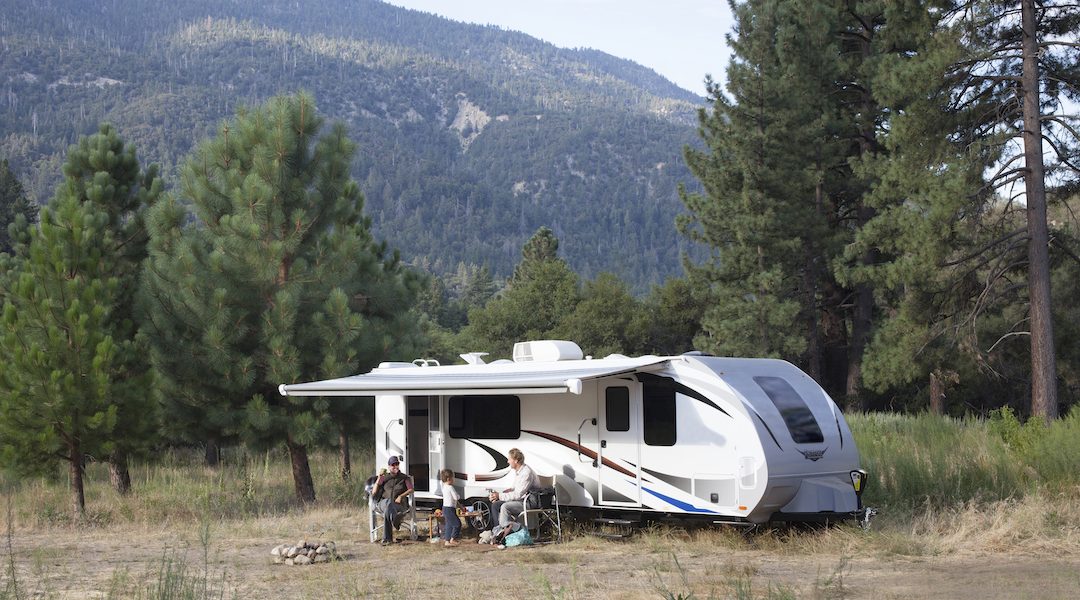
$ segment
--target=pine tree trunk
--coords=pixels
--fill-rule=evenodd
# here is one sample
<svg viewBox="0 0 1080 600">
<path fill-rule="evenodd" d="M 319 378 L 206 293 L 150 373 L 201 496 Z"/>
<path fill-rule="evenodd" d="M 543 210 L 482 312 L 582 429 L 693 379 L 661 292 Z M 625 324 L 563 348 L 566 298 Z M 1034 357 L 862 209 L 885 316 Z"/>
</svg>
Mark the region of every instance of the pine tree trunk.
<svg viewBox="0 0 1080 600">
<path fill-rule="evenodd" d="M 306 447 L 300 444 L 295 443 L 290 434 L 287 440 L 287 444 L 290 456 L 296 497 L 303 504 L 310 504 L 315 502 L 315 494 Z"/>
<path fill-rule="evenodd" d="M 1041 417 L 1048 423 L 1058 417 L 1058 404 L 1048 248 L 1049 241 L 1045 189 L 1045 176 L 1043 156 L 1038 61 L 1038 48 L 1034 0 L 1022 0 L 1022 16 L 1023 38 L 1022 46 L 1023 64 L 1022 82 L 1024 131 L 1023 136 L 1026 169 L 1025 184 L 1027 212 L 1029 269 L 1028 277 L 1031 329 L 1032 392 L 1031 405 L 1032 415 Z"/>
<path fill-rule="evenodd" d="M 72 439 L 68 445 L 68 459 L 70 463 L 70 487 L 72 495 L 72 508 L 74 520 L 79 523 L 85 520 L 84 470 L 84 465 L 81 447 L 77 439 Z"/>
<path fill-rule="evenodd" d="M 868 408 L 866 399 L 863 393 L 862 368 L 863 357 L 871 334 L 874 304 L 873 291 L 868 284 L 856 284 L 854 291 L 854 311 L 852 317 L 852 332 L 848 358 L 848 374 L 845 389 L 848 408 L 863 411 Z M 872 116 L 878 114 L 879 110 L 869 89 L 864 89 L 860 100 L 862 116 L 858 141 L 860 155 L 865 157 L 880 150 L 876 137 L 875 125 Z M 873 54 L 872 43 L 874 36 L 873 26 L 870 21 L 863 21 L 862 35 L 859 40 L 864 60 L 870 60 Z M 857 228 L 863 228 L 876 214 L 875 208 L 866 205 L 865 198 L 861 198 L 857 210 Z M 872 249 L 860 256 L 859 263 L 864 266 L 874 265 L 878 254 Z"/>
<path fill-rule="evenodd" d="M 855 302 L 854 313 L 852 317 L 852 333 L 848 359 L 848 374 L 845 392 L 847 400 L 847 406 L 849 410 L 865 411 L 868 407 L 863 393 L 861 365 L 869 338 L 872 325 L 873 301 L 873 295 L 869 286 L 864 284 L 857 284 L 855 291 Z M 870 264 L 864 260 L 863 264 Z"/>
<path fill-rule="evenodd" d="M 127 456 L 123 451 L 116 451 L 110 456 L 108 461 L 111 483 L 114 488 L 122 497 L 129 493 L 131 485 L 131 480 Z"/>
<path fill-rule="evenodd" d="M 936 371 L 930 372 L 929 383 L 929 409 L 931 414 L 938 415 L 943 414 L 943 405 L 944 391 L 942 382 Z"/>
<path fill-rule="evenodd" d="M 818 309 L 818 292 L 820 273 L 818 262 L 819 252 L 811 246 L 806 248 L 804 272 L 804 308 L 807 321 L 807 374 L 821 385 L 825 384 L 823 377 L 823 343 L 820 326 L 821 315 Z M 816 212 L 820 215 L 822 211 L 823 197 L 822 185 L 818 183 L 815 190 L 815 198 Z"/>
<path fill-rule="evenodd" d="M 219 440 L 216 436 L 209 436 L 206 441 L 205 452 L 205 459 L 207 467 L 215 468 L 219 466 L 221 455 Z"/>
<path fill-rule="evenodd" d="M 351 476 L 351 464 L 349 438 L 343 426 L 339 426 L 339 461 L 342 480 L 348 482 Z"/>
</svg>

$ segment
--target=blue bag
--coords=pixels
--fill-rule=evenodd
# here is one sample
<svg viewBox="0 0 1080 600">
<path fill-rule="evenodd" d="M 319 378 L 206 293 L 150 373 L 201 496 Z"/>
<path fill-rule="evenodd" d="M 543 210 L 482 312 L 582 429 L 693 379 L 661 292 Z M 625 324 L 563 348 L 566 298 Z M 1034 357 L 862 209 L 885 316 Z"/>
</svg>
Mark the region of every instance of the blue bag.
<svg viewBox="0 0 1080 600">
<path fill-rule="evenodd" d="M 533 545 L 533 540 L 527 528 L 522 527 L 522 528 L 505 536 L 503 543 L 506 547 L 530 545 Z"/>
</svg>

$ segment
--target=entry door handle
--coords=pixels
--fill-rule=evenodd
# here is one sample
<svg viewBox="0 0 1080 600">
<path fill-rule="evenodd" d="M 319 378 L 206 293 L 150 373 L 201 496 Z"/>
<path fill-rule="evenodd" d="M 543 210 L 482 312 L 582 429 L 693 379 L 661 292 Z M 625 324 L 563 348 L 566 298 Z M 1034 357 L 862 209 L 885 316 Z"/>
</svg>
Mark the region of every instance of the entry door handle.
<svg viewBox="0 0 1080 600">
<path fill-rule="evenodd" d="M 580 424 L 577 432 L 577 436 L 578 444 L 577 442 L 578 458 L 579 462 L 586 462 L 582 460 L 582 429 L 586 423 L 591 421 L 591 423 L 594 427 L 596 424 L 596 418 L 586 418 Z M 596 462 L 594 459 L 593 464 L 594 468 Z"/>
</svg>

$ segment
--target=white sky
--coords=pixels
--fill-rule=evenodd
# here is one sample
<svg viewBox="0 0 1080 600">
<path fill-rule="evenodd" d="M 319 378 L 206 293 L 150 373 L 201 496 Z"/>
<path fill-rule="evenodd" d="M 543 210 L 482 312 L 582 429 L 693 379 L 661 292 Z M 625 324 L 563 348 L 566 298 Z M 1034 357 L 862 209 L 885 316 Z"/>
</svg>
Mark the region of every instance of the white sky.
<svg viewBox="0 0 1080 600">
<path fill-rule="evenodd" d="M 505 29 L 523 32 L 561 47 L 572 48 L 592 48 L 648 66 L 677 85 L 705 97 L 704 78 L 707 72 L 717 81 L 723 81 L 729 54 L 724 37 L 731 29 L 731 17 L 726 0 L 383 0 L 390 4 L 436 14 L 458 21 L 499 26 Z"/>
</svg>

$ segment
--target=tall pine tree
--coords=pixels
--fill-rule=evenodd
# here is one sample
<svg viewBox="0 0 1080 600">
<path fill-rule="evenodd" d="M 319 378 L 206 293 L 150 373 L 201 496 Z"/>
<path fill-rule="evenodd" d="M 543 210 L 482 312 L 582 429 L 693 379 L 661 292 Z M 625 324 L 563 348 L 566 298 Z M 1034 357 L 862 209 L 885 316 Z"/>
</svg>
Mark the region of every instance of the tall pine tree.
<svg viewBox="0 0 1080 600">
<path fill-rule="evenodd" d="M 958 350 L 993 374 L 1003 373 L 1003 342 L 1016 335 L 1030 335 L 1032 412 L 1050 419 L 1058 414 L 1052 320 L 1050 315 L 1049 238 L 1046 215 L 1046 172 L 1056 172 L 1058 182 L 1076 182 L 1076 123 L 1062 99 L 1078 97 L 1077 48 L 1068 37 L 1080 23 L 1080 9 L 1068 3 L 974 1 L 934 3 L 895 10 L 889 24 L 895 36 L 907 36 L 905 44 L 893 43 L 894 53 L 877 64 L 876 95 L 894 114 L 887 143 L 891 159 L 877 163 L 880 182 L 871 199 L 876 212 L 861 231 L 852 251 L 883 250 L 882 260 L 857 270 L 855 277 L 878 282 L 894 311 L 871 348 L 872 376 L 879 388 L 903 382 L 916 374 L 930 379 L 932 407 L 941 396 L 941 379 L 956 379 Z M 1020 304 L 1029 306 L 1028 315 L 1006 322 L 998 317 Z M 991 339 L 985 340 L 988 323 L 1002 327 Z M 1026 280 L 1026 297 L 1018 297 L 1017 279 Z M 1054 160 L 1044 161 L 1043 147 L 1051 149 Z"/>
<path fill-rule="evenodd" d="M 155 424 L 150 393 L 149 365 L 136 338 L 137 328 L 132 306 L 146 240 L 141 213 L 154 202 L 162 188 L 153 168 L 141 172 L 133 147 L 125 145 L 108 125 L 70 148 L 64 168 L 65 180 L 41 215 L 40 224 L 28 232 L 28 241 L 4 274 L 7 294 L 4 300 L 0 357 L 0 442 L 5 462 L 23 470 L 39 468 L 58 458 L 69 462 L 73 514 L 80 519 L 85 512 L 84 455 L 108 457 L 114 466 L 114 480 L 123 492 L 130 481 L 126 473 L 126 454 L 144 443 Z"/>
<path fill-rule="evenodd" d="M 702 332 L 694 346 L 714 353 L 747 356 L 776 356 L 799 362 L 821 381 L 824 369 L 826 332 L 822 331 L 827 298 L 837 298 L 828 265 L 843 239 L 839 185 L 846 167 L 836 86 L 840 64 L 836 38 L 839 17 L 835 6 L 828 2 L 755 0 L 732 5 L 736 21 L 735 33 L 729 39 L 735 55 L 728 69 L 728 94 L 716 84 L 708 85 L 713 110 L 701 112 L 700 130 L 707 150 L 687 149 L 688 164 L 705 189 L 701 194 L 682 193 L 690 214 L 679 223 L 682 232 L 712 248 L 708 263 L 690 268 L 690 275 L 706 305 L 701 318 Z"/>
<path fill-rule="evenodd" d="M 398 358 L 398 339 L 411 332 L 411 321 L 402 317 L 412 303 L 419 284 L 372 237 L 359 189 L 348 173 L 355 149 L 339 124 L 320 136 L 323 124 L 309 95 L 275 97 L 259 108 L 238 111 L 236 118 L 222 126 L 217 136 L 199 146 L 183 167 L 181 196 L 192 203 L 195 220 L 188 220 L 177 205 L 163 205 L 152 230 L 156 243 L 148 277 L 148 309 L 157 330 L 177 332 L 170 339 L 181 347 L 159 346 L 154 353 L 158 366 L 173 388 L 186 384 L 168 353 L 202 357 L 195 364 L 205 370 L 194 402 L 220 402 L 225 408 L 223 428 L 233 427 L 249 445 L 285 443 L 290 453 L 296 496 L 304 504 L 316 500 L 307 449 L 324 438 L 329 426 L 328 400 L 279 396 L 278 384 L 348 375 L 388 357 Z"/>
</svg>

